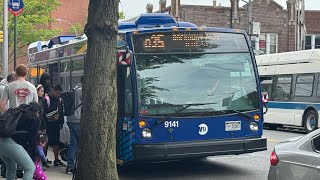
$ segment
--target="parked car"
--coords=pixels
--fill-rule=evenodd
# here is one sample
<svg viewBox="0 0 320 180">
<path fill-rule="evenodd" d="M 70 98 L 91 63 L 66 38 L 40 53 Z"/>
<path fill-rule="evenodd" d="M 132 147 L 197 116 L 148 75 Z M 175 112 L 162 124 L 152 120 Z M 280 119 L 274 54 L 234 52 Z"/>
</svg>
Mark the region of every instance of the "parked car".
<svg viewBox="0 0 320 180">
<path fill-rule="evenodd" d="M 270 159 L 270 167 L 268 177 L 269 180 L 313 180 L 320 179 L 320 128 L 304 136 L 297 137 L 289 139 L 286 141 L 277 145 L 271 154 Z"/>
</svg>

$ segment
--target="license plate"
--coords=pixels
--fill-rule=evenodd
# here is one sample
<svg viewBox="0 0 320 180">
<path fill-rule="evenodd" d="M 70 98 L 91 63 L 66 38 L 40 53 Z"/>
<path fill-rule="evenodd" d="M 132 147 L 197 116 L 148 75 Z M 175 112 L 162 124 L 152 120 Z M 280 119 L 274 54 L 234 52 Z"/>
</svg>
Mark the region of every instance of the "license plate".
<svg viewBox="0 0 320 180">
<path fill-rule="evenodd" d="M 241 130 L 241 121 L 226 121 L 225 124 L 225 131 L 236 131 Z"/>
</svg>

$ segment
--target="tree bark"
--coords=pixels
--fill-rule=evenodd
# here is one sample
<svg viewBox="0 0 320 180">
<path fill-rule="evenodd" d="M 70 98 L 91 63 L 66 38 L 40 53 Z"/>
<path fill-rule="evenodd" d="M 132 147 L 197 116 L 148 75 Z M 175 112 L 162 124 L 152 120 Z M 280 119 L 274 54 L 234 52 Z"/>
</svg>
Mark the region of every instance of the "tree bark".
<svg viewBox="0 0 320 180">
<path fill-rule="evenodd" d="M 118 20 L 118 0 L 90 0 L 88 12 L 88 21 L 85 28 L 85 32 L 88 38 L 88 44 L 84 70 L 83 98 L 82 108 L 80 141 L 79 144 L 78 161 L 75 180 L 97 180 L 99 179 L 114 180 L 118 179 L 116 164 L 116 131 L 117 109 L 117 99 L 116 78 L 117 74 L 116 61 L 116 40 Z"/>
</svg>

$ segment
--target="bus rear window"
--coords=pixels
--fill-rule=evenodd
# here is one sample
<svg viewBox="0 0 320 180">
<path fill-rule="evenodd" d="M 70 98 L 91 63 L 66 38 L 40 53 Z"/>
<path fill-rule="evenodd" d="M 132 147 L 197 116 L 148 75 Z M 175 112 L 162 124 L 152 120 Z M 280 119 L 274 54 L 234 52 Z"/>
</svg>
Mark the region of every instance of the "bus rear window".
<svg viewBox="0 0 320 180">
<path fill-rule="evenodd" d="M 176 32 L 160 32 L 144 34 L 137 34 L 133 35 L 134 49 L 135 53 L 159 53 L 182 52 L 201 52 L 205 53 L 224 52 L 247 52 L 249 51 L 247 42 L 243 34 L 226 33 L 206 32 L 174 31 Z"/>
</svg>

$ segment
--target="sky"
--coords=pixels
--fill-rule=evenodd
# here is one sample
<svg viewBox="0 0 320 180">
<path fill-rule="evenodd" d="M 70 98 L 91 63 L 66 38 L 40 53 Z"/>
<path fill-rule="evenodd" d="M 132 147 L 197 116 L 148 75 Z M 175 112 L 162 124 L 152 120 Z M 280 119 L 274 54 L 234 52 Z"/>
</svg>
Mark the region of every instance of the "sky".
<svg viewBox="0 0 320 180">
<path fill-rule="evenodd" d="M 152 3 L 154 11 L 159 9 L 159 0 L 121 0 L 120 9 L 121 12 L 122 10 L 125 14 L 126 19 L 130 18 L 135 17 L 142 13 L 145 13 L 146 5 L 148 3 Z M 181 4 L 202 5 L 210 5 L 210 7 L 213 3 L 213 0 L 180 0 Z M 313 10 L 320 10 L 320 0 L 305 0 L 305 5 L 306 9 Z M 222 6 L 230 6 L 230 0 L 216 0 L 217 2 L 217 6 L 220 2 Z M 281 5 L 285 8 L 286 8 L 286 0 L 274 0 Z M 170 5 L 171 0 L 167 0 L 167 6 Z M 240 6 L 244 5 L 244 3 L 240 3 Z"/>
</svg>

